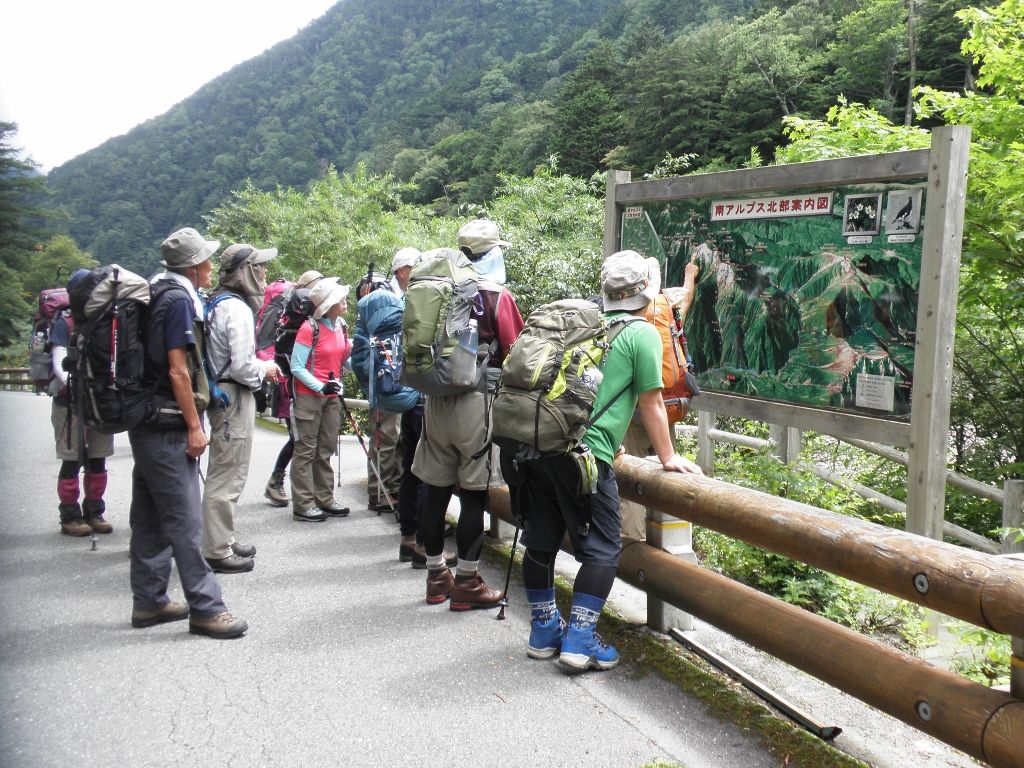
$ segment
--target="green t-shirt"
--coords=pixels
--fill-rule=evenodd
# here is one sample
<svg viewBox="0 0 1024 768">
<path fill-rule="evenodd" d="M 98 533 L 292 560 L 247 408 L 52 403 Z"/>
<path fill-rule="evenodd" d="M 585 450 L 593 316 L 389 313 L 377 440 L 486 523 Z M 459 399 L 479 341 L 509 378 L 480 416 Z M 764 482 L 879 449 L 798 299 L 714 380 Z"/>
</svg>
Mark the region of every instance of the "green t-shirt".
<svg viewBox="0 0 1024 768">
<path fill-rule="evenodd" d="M 582 440 L 598 458 L 610 464 L 624 437 L 637 404 L 639 393 L 662 388 L 662 344 L 660 334 L 651 323 L 639 319 L 630 322 L 620 329 L 611 344 L 611 349 L 602 368 L 603 376 L 592 413 L 598 413 L 609 400 L 628 387 L 587 431 Z M 623 312 L 612 312 L 605 315 L 609 322 L 628 314 Z"/>
</svg>

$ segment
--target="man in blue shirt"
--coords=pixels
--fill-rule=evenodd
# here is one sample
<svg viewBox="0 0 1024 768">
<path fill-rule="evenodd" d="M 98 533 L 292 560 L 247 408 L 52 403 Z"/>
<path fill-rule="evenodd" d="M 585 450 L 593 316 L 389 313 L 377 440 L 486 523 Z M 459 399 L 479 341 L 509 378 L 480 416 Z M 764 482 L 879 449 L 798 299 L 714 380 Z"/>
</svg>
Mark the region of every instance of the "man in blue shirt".
<svg viewBox="0 0 1024 768">
<path fill-rule="evenodd" d="M 202 304 L 196 289 L 211 286 L 211 257 L 220 243 L 205 240 L 195 229 L 183 228 L 173 233 L 160 245 L 166 271 L 152 280 L 144 380 L 154 393 L 155 417 L 128 432 L 134 459 L 131 509 L 130 579 L 133 596 L 132 626 L 139 628 L 189 618 L 190 632 L 220 639 L 239 637 L 247 631 L 248 623 L 231 615 L 223 602 L 221 590 L 199 547 L 203 528 L 198 460 L 209 445 L 200 414 L 209 402 L 208 386 L 202 371 Z M 172 555 L 176 562 L 188 606 L 170 601 L 167 594 Z"/>
</svg>

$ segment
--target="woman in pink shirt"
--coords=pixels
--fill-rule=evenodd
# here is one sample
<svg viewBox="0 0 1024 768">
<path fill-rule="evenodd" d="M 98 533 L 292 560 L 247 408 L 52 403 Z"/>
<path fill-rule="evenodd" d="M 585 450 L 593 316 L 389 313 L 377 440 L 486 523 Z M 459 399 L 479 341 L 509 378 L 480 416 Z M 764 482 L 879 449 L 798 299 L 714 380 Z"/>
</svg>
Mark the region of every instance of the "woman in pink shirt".
<svg viewBox="0 0 1024 768">
<path fill-rule="evenodd" d="M 296 436 L 291 468 L 293 520 L 320 523 L 328 516 L 345 517 L 350 511 L 334 500 L 334 478 L 330 461 L 335 452 L 341 419 L 342 367 L 351 352 L 351 345 L 343 316 L 346 311 L 349 285 L 338 285 L 338 278 L 323 278 L 310 291 L 310 299 L 314 306 L 313 317 L 298 330 L 291 359 L 295 396 L 292 406 L 292 415 Z"/>
</svg>

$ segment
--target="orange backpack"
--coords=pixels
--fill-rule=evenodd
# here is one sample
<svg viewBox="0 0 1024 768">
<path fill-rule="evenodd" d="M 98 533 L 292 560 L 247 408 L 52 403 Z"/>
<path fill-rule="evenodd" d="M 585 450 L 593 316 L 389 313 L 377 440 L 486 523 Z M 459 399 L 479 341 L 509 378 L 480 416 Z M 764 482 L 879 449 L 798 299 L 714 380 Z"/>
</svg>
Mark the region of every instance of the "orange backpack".
<svg viewBox="0 0 1024 768">
<path fill-rule="evenodd" d="M 654 325 L 662 339 L 663 355 L 662 374 L 663 386 L 662 393 L 670 426 L 685 419 L 690 409 L 691 399 L 700 393 L 695 377 L 690 369 L 687 350 L 686 339 L 683 333 L 683 317 L 672 306 L 667 296 L 662 291 L 648 304 L 643 317 Z"/>
</svg>

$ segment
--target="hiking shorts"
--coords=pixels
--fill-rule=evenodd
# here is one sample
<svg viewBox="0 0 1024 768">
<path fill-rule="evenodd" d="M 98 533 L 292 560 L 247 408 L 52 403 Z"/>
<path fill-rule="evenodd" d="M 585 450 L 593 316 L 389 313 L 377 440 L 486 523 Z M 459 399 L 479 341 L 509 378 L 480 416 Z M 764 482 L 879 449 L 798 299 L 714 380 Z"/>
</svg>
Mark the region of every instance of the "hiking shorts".
<svg viewBox="0 0 1024 768">
<path fill-rule="evenodd" d="M 51 422 L 54 434 L 56 454 L 57 459 L 63 461 L 79 461 L 78 432 L 78 420 L 75 414 L 71 414 L 70 447 L 68 439 L 68 408 L 54 400 L 51 409 Z M 113 435 L 99 432 L 92 429 L 86 429 L 87 445 L 87 457 L 91 459 L 111 457 L 114 452 Z"/>
<path fill-rule="evenodd" d="M 621 520 L 619 512 L 619 497 L 615 475 L 610 465 L 598 459 L 598 480 L 595 492 L 589 496 L 590 524 L 585 536 L 580 530 L 580 521 L 586 519 L 587 498 L 578 494 L 579 473 L 573 460 L 567 457 L 555 457 L 526 463 L 522 478 L 524 482 L 516 488 L 510 479 L 510 492 L 514 494 L 523 518 L 522 541 L 525 547 L 546 553 L 558 553 L 565 533 L 569 534 L 576 560 L 582 564 L 617 567 L 621 550 Z"/>
<path fill-rule="evenodd" d="M 490 394 L 473 391 L 447 397 L 427 396 L 424 411 L 423 426 L 412 467 L 413 473 L 426 484 L 441 487 L 458 484 L 464 490 L 485 490 L 489 485 L 490 423 L 488 410 Z"/>
</svg>

